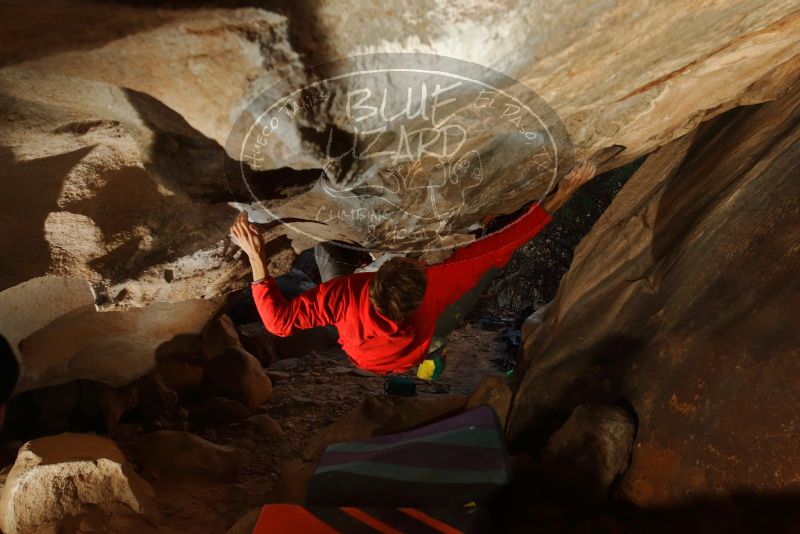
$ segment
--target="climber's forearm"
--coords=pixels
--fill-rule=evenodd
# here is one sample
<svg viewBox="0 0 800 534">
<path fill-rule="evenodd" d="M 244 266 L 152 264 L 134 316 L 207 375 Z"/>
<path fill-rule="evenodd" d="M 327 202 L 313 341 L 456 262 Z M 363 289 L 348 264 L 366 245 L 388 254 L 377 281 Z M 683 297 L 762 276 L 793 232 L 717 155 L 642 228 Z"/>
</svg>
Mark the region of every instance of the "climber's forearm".
<svg viewBox="0 0 800 534">
<path fill-rule="evenodd" d="M 474 263 L 474 268 L 486 270 L 490 267 L 501 267 L 506 264 L 515 250 L 535 237 L 551 220 L 551 216 L 538 205 L 532 205 L 523 215 L 502 229 L 476 241 L 467 246 L 456 251 L 445 263 L 457 263 L 468 261 Z"/>
<path fill-rule="evenodd" d="M 560 188 L 553 194 L 544 200 L 541 204 L 545 211 L 552 215 L 566 203 L 572 195 L 571 194 L 564 194 Z"/>
<path fill-rule="evenodd" d="M 253 280 L 256 281 L 266 278 L 267 274 L 266 263 L 262 255 L 257 255 L 255 256 L 248 256 L 250 263 L 252 271 Z"/>
</svg>

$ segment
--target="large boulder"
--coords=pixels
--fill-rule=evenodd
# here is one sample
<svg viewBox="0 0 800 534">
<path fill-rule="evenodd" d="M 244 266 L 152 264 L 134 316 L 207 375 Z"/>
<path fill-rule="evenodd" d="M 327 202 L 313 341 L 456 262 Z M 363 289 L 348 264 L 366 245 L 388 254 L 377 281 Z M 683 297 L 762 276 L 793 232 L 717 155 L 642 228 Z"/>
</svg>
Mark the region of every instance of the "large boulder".
<svg viewBox="0 0 800 534">
<path fill-rule="evenodd" d="M 676 504 L 701 495 L 729 496 L 735 493 L 781 494 L 796 489 L 800 473 L 798 441 L 800 384 L 798 377 L 800 279 L 796 276 L 800 259 L 797 237 L 800 233 L 800 84 L 796 80 L 778 101 L 733 110 L 653 153 L 625 186 L 576 251 L 572 266 L 541 326 L 525 342 L 519 373 L 520 379 L 509 423 L 510 443 L 517 448 L 536 449 L 576 405 L 586 403 L 614 404 L 620 398 L 626 399 L 637 413 L 640 425 L 630 467 L 620 482 L 620 495 L 639 505 Z"/>
<path fill-rule="evenodd" d="M 253 411 L 268 399 L 272 391 L 272 383 L 256 358 L 242 349 L 231 348 L 209 362 L 205 368 L 203 378 L 203 385 L 214 395 L 224 397 L 240 402 Z"/>
<path fill-rule="evenodd" d="M 7 478 L 0 500 L 0 525 L 6 534 L 18 534 L 34 532 L 46 524 L 57 524 L 71 516 L 99 512 L 105 516 L 139 516 L 145 523 L 156 524 L 158 519 L 154 492 L 147 483 L 138 476 L 117 446 L 109 439 L 91 435 L 66 433 L 34 440 L 24 445 L 20 450 L 16 461 Z"/>
<path fill-rule="evenodd" d="M 181 114 L 191 126 L 220 145 L 224 144 L 236 117 L 255 96 L 302 66 L 288 39 L 288 21 L 285 16 L 263 9 L 147 9 L 115 4 L 105 5 L 79 0 L 67 6 L 58 1 L 46 0 L 35 5 L 19 4 L 10 8 L 6 20 L 14 28 L 3 28 L 4 42 L 0 42 L 0 64 L 21 63 L 28 69 L 105 82 L 149 94 Z M 18 40 L 24 34 L 19 24 L 24 21 L 43 38 L 22 45 Z"/>
</svg>

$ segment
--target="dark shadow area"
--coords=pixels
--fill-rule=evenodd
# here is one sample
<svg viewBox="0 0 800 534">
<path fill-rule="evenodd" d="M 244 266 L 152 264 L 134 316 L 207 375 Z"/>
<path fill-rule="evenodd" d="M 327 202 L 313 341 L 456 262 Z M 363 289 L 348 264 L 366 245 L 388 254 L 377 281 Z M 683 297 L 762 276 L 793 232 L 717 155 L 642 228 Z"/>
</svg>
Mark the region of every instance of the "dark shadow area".
<svg viewBox="0 0 800 534">
<path fill-rule="evenodd" d="M 68 431 L 73 432 L 91 432 L 102 433 L 107 431 L 106 425 L 101 406 L 101 398 L 104 392 L 113 388 L 105 384 L 90 380 L 76 380 L 66 383 L 28 391 L 15 396 L 8 402 L 5 425 L 0 430 L 0 443 L 4 444 L 16 441 L 26 441 L 39 437 Z M 3 466 L 13 462 L 17 452 L 15 447 L 12 451 L 0 449 L 3 455 L 9 452 L 8 457 L 0 458 Z"/>
<path fill-rule="evenodd" d="M 754 109 L 760 106 L 746 106 L 732 109 L 712 120 L 701 124 L 684 159 L 661 186 L 664 192 L 659 203 L 658 212 L 654 224 L 652 255 L 655 261 L 661 260 L 676 243 L 684 242 L 686 237 L 698 223 L 705 217 L 728 187 L 741 175 L 737 173 L 719 173 L 720 167 L 730 155 L 729 149 L 737 143 L 733 142 L 730 134 L 740 130 L 747 135 L 751 134 L 746 126 Z M 760 159 L 760 154 L 755 154 L 752 158 L 753 163 Z"/>
<path fill-rule="evenodd" d="M 160 362 L 173 359 L 178 355 L 199 353 L 200 349 L 200 340 L 198 335 L 190 334 L 178 334 L 171 339 L 160 344 L 155 351 L 155 362 Z"/>
<path fill-rule="evenodd" d="M 227 165 L 231 165 L 231 160 L 219 144 L 195 129 L 178 113 L 150 95 L 130 89 L 124 89 L 127 99 L 136 111 L 139 117 L 153 134 L 153 139 L 137 139 L 140 149 L 149 156 L 145 159 L 145 166 L 149 174 L 163 187 L 180 196 L 189 196 L 195 199 L 210 202 L 226 202 L 246 193 L 243 184 L 225 184 L 221 178 Z"/>
<path fill-rule="evenodd" d="M 304 193 L 312 188 L 323 174 L 321 169 L 298 170 L 286 167 L 272 170 L 255 170 L 229 157 L 218 143 L 193 128 L 181 115 L 154 98 L 142 92 L 125 89 L 126 96 L 141 119 L 154 134 L 150 144 L 141 148 L 148 153 L 146 168 L 150 175 L 162 186 L 176 194 L 211 203 L 236 201 L 252 203 L 254 197 L 268 205 L 272 200 L 283 200 Z"/>
<path fill-rule="evenodd" d="M 137 9 L 144 2 L 132 2 L 127 6 L 112 2 L 73 2 L 53 0 L 28 1 L 24 0 L 3 1 L 0 7 L 0 67 L 37 59 L 54 54 L 98 48 L 105 44 L 132 34 L 151 30 L 171 21 L 175 17 L 167 12 L 148 9 Z"/>
<path fill-rule="evenodd" d="M 248 170 L 245 175 L 252 195 L 240 199 L 244 202 L 253 202 L 253 196 L 268 206 L 274 201 L 283 201 L 302 194 L 312 189 L 319 179 L 324 176 L 320 169 L 295 170 L 287 167 L 278 169 L 262 171 Z M 303 219 L 294 219 L 288 218 L 282 220 L 287 223 L 300 221 Z M 229 177 L 229 181 L 234 181 L 235 178 Z"/>
<path fill-rule="evenodd" d="M 639 508 L 624 502 L 610 502 L 602 507 L 590 508 L 550 497 L 534 482 L 520 478 L 524 474 L 518 473 L 517 479 L 496 495 L 490 507 L 493 532 L 532 532 L 570 534 L 673 534 L 678 532 L 712 534 L 786 534 L 800 530 L 800 494 L 760 494 L 744 493 L 721 497 L 706 497 L 690 499 L 682 504 L 650 508 Z M 523 476 L 536 476 L 529 472 Z"/>
</svg>

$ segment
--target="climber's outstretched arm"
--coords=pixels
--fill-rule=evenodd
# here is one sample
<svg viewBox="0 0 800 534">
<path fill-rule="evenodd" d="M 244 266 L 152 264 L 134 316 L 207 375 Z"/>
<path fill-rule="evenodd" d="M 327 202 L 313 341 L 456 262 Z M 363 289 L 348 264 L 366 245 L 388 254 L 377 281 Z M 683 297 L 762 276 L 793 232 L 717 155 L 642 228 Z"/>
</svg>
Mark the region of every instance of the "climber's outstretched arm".
<svg viewBox="0 0 800 534">
<path fill-rule="evenodd" d="M 288 336 L 298 330 L 333 324 L 341 319 L 351 296 L 346 289 L 347 279 L 337 278 L 307 291 L 288 302 L 279 289 L 275 280 L 268 276 L 264 254 L 264 244 L 261 232 L 257 225 L 249 223 L 247 213 L 242 211 L 231 228 L 232 234 L 249 259 L 253 274 L 254 282 L 252 288 L 253 298 L 266 329 L 277 336 Z"/>
<path fill-rule="evenodd" d="M 566 203 L 582 185 L 589 181 L 595 174 L 595 165 L 589 161 L 584 161 L 576 167 L 559 182 L 558 189 L 540 204 L 534 204 L 521 216 L 503 228 L 456 251 L 445 263 L 472 261 L 476 267 L 487 269 L 491 267 L 501 268 L 507 263 L 514 251 L 535 237 L 552 219 L 552 214 Z"/>
<path fill-rule="evenodd" d="M 439 305 L 443 307 L 455 301 L 465 292 L 472 288 L 486 271 L 493 267 L 502 268 L 506 265 L 515 251 L 535 237 L 552 219 L 552 213 L 564 205 L 584 183 L 588 182 L 595 174 L 595 165 L 587 161 L 579 165 L 560 181 L 557 191 L 542 203 L 532 205 L 524 214 L 502 229 L 458 250 L 442 264 L 431 266 L 428 270 L 428 285 L 446 286 L 448 290 L 439 292 Z"/>
</svg>

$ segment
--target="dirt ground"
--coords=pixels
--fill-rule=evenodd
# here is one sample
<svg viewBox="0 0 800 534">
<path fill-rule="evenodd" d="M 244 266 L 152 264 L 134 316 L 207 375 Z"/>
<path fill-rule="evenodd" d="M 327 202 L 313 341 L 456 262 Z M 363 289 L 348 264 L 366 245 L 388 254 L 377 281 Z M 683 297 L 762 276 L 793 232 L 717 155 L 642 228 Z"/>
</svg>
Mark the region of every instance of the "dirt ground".
<svg viewBox="0 0 800 534">
<path fill-rule="evenodd" d="M 269 502 L 282 502 L 284 498 L 278 483 L 281 466 L 300 459 L 301 453 L 314 437 L 368 395 L 382 394 L 385 379 L 357 371 L 340 350 L 332 350 L 324 353 L 313 353 L 299 359 L 295 368 L 281 373 L 272 373 L 274 388 L 271 398 L 256 411 L 270 415 L 280 426 L 283 433 L 263 436 L 244 434 L 239 424 L 233 424 L 204 431 L 200 435 L 211 442 L 235 447 L 242 455 L 240 481 L 232 484 L 201 481 L 180 484 L 150 479 L 157 493 L 163 531 L 184 534 L 188 531 L 215 533 L 223 533 L 249 511 Z M 469 394 L 486 374 L 502 374 L 492 361 L 502 357 L 505 345 L 496 332 L 488 331 L 469 324 L 452 334 L 448 341 L 447 369 L 439 382 L 418 385 L 419 394 L 453 393 Z"/>
</svg>

